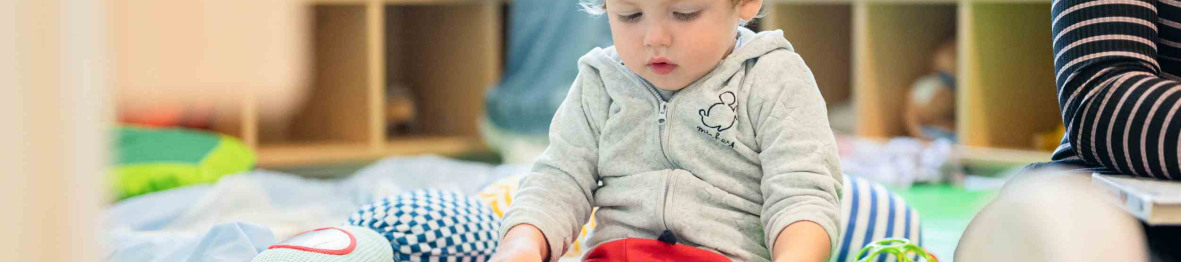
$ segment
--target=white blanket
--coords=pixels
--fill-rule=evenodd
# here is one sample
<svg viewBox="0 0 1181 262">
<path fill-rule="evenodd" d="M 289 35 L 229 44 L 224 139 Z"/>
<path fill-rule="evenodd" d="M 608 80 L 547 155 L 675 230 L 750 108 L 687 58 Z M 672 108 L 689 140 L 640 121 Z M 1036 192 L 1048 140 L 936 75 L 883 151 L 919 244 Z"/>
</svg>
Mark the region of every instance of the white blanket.
<svg viewBox="0 0 1181 262">
<path fill-rule="evenodd" d="M 389 158 L 373 164 L 348 177 L 337 180 L 318 180 L 262 170 L 223 178 L 215 184 L 185 187 L 146 195 L 122 201 L 107 210 L 105 232 L 107 261 L 247 261 L 276 241 L 310 229 L 341 224 L 360 207 L 377 199 L 419 189 L 432 188 L 451 190 L 473 195 L 486 185 L 497 179 L 526 172 L 528 167 L 508 165 L 501 166 L 452 160 L 434 156 L 408 158 Z"/>
</svg>

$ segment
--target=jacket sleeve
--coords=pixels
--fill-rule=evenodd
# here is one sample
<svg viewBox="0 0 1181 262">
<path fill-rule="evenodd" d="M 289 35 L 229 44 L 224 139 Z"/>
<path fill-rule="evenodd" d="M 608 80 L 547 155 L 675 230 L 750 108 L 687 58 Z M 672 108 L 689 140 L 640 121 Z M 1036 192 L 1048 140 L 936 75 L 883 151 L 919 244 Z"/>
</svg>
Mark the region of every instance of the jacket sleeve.
<svg viewBox="0 0 1181 262">
<path fill-rule="evenodd" d="M 504 217 L 500 234 L 502 240 L 508 229 L 521 224 L 529 224 L 541 229 L 550 247 L 550 261 L 557 261 L 576 238 L 582 226 L 588 221 L 593 204 L 593 193 L 597 188 L 599 177 L 597 171 L 599 126 L 605 121 L 607 106 L 605 101 L 607 97 L 600 78 L 588 67 L 584 66 L 565 99 L 554 116 L 549 130 L 549 145 L 545 151 L 535 162 L 530 173 L 522 181 L 518 192 Z"/>
<path fill-rule="evenodd" d="M 813 76 L 796 53 L 784 52 L 787 56 L 776 61 L 786 61 L 786 65 L 778 65 L 769 71 L 757 72 L 755 86 L 760 91 L 758 110 L 754 110 L 756 136 L 760 149 L 759 156 L 762 166 L 761 192 L 764 200 L 761 219 L 765 231 L 767 248 L 773 249 L 777 236 L 786 226 L 799 221 L 810 221 L 819 224 L 828 234 L 831 247 L 836 248 L 839 234 L 840 192 L 842 185 L 842 178 L 834 136 L 828 123 L 825 105 Z"/>
</svg>

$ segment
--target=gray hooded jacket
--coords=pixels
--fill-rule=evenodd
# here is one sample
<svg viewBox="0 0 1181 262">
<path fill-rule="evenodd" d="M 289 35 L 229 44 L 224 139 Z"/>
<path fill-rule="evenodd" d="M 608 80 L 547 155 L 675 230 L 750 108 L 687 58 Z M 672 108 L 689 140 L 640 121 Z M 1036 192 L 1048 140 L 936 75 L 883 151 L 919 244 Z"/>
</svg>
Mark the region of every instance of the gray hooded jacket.
<svg viewBox="0 0 1181 262">
<path fill-rule="evenodd" d="M 740 27 L 740 45 L 712 71 L 665 101 L 652 86 L 625 67 L 614 47 L 594 49 L 580 59 L 578 76 L 551 123 L 549 147 L 536 161 L 503 219 L 501 237 L 516 224 L 531 224 L 541 229 L 551 247 L 549 261 L 556 261 L 573 242 L 595 206 L 597 226 L 590 237 L 589 246 L 625 238 L 657 238 L 665 229 L 674 233 L 682 244 L 713 250 L 736 261 L 770 261 L 770 248 L 781 229 L 796 221 L 813 221 L 827 231 L 832 247 L 836 247 L 842 182 L 835 140 L 828 123 L 825 105 L 810 70 L 779 31 L 756 33 Z"/>
</svg>

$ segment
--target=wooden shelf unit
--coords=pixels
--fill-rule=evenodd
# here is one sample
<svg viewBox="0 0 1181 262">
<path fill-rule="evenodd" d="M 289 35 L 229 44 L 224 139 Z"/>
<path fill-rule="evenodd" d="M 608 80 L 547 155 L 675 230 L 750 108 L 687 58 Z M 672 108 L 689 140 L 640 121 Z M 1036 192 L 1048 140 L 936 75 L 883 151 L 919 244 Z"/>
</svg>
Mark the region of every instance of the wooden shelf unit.
<svg viewBox="0 0 1181 262">
<path fill-rule="evenodd" d="M 288 121 L 260 123 L 253 101 L 243 101 L 242 107 L 220 112 L 214 129 L 241 138 L 259 150 L 260 166 L 265 167 L 373 160 L 389 155 L 431 153 L 450 155 L 486 150 L 479 138 L 476 122 L 483 113 L 485 90 L 499 79 L 503 57 L 503 0 L 307 0 L 314 16 L 308 41 L 312 43 L 311 88 L 306 104 Z M 1052 70 L 1048 0 L 767 0 L 768 15 L 755 23 L 764 30 L 781 29 L 812 69 L 829 106 L 852 101 L 856 115 L 856 134 L 868 137 L 885 138 L 904 134 L 901 114 L 904 99 L 915 78 L 930 72 L 930 50 L 953 34 L 958 40 L 958 134 L 963 145 L 984 158 L 1007 159 L 1004 155 L 1044 156 L 1044 152 L 1032 151 L 1033 135 L 1050 131 L 1060 126 Z M 407 86 L 416 100 L 417 120 L 413 133 L 387 136 L 384 114 L 386 89 L 391 85 Z"/>
<path fill-rule="evenodd" d="M 931 56 L 937 45 L 950 38 L 956 38 L 959 59 L 957 67 L 958 135 L 964 148 L 972 148 L 969 157 L 1011 160 L 1023 157 L 1035 161 L 1046 161 L 1046 153 L 1034 149 L 1034 135 L 1054 131 L 1061 123 L 1057 106 L 1051 49 L 1049 0 L 773 0 L 766 2 L 768 13 L 758 24 L 763 30 L 780 29 L 813 70 L 827 103 L 831 105 L 851 99 L 856 113 L 856 135 L 873 138 L 886 138 L 906 135 L 903 119 L 904 104 L 910 88 L 918 77 L 931 73 Z"/>
<path fill-rule="evenodd" d="M 498 81 L 502 68 L 502 1 L 484 0 L 308 0 L 310 32 L 310 86 L 304 103 L 289 119 L 261 122 L 252 99 L 246 99 L 239 108 L 220 111 L 214 125 L 214 130 L 241 138 L 258 152 L 260 167 L 301 166 L 370 161 L 393 155 L 431 154 L 454 155 L 483 152 L 489 150 L 480 139 L 476 124 L 484 109 L 484 92 Z M 410 133 L 387 135 L 385 113 L 387 88 L 393 83 L 408 87 L 412 92 L 417 113 L 414 130 Z"/>
</svg>

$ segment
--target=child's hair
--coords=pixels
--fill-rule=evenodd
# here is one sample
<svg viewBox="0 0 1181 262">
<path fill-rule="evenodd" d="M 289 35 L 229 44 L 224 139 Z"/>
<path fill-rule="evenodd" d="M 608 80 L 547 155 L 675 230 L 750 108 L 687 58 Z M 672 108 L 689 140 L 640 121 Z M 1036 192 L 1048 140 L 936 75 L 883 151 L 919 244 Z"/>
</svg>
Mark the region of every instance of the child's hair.
<svg viewBox="0 0 1181 262">
<path fill-rule="evenodd" d="M 604 0 L 580 0 L 580 4 L 585 12 L 596 16 L 601 15 L 605 13 L 605 5 Z M 760 18 L 765 15 L 766 9 L 760 7 L 758 14 L 755 18 Z M 729 0 L 735 5 L 748 0 Z M 741 25 L 745 26 L 749 21 L 742 21 Z"/>
</svg>

